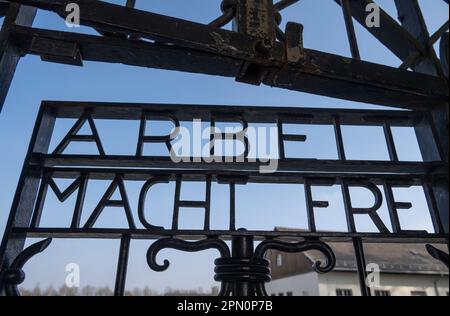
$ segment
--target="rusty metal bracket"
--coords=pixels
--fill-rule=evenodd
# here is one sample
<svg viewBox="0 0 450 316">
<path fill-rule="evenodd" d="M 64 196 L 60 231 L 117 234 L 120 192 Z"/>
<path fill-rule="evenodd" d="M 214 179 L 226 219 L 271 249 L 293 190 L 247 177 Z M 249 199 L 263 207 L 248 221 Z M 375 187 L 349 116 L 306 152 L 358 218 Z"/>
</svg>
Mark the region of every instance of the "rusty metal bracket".
<svg viewBox="0 0 450 316">
<path fill-rule="evenodd" d="M 77 43 L 71 42 L 62 41 L 58 40 L 44 39 L 38 37 L 34 37 L 32 41 L 30 46 L 30 50 L 35 53 L 41 55 L 41 58 L 43 61 L 54 62 L 79 66 L 83 66 L 82 58 L 81 53 L 79 47 Z"/>
</svg>

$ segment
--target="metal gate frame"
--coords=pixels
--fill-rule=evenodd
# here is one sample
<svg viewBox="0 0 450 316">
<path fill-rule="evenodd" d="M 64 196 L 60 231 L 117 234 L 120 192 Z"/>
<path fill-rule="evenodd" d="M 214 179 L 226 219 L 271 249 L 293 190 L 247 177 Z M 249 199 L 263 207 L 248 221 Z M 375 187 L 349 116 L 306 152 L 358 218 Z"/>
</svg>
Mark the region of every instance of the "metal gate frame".
<svg viewBox="0 0 450 316">
<path fill-rule="evenodd" d="M 366 7 L 370 0 L 335 0 L 342 6 L 352 53 L 352 59 L 303 48 L 301 24 L 289 22 L 284 32 L 277 26 L 281 21 L 281 11 L 298 1 L 283 0 L 275 4 L 270 0 L 250 0 L 222 1 L 223 15 L 206 25 L 133 9 L 135 1 L 127 1 L 126 7 L 90 0 L 0 0 L 0 15 L 6 16 L 0 35 L 0 104 L 4 101 L 19 59 L 26 54 L 40 55 L 43 60 L 80 66 L 85 61 L 117 62 L 130 65 L 234 77 L 238 81 L 257 85 L 262 84 L 344 99 L 401 108 L 411 111 L 379 111 L 368 122 L 363 112 L 327 109 L 320 113 L 326 123 L 335 127 L 340 160 L 335 162 L 316 163 L 279 159 L 286 171 L 302 172 L 329 171 L 327 182 L 351 185 L 345 177 L 351 171 L 358 173 L 360 178 L 381 181 L 386 188 L 385 172 L 401 173 L 398 181 L 417 182 L 424 186 L 437 234 L 404 234 L 395 222 L 396 202 L 390 203 L 391 216 L 394 220 L 394 234 L 368 236 L 354 233 L 330 236 L 315 232 L 297 234 L 298 243 L 286 244 L 279 234 L 241 231 L 216 232 L 206 229 L 199 235 L 207 238 L 193 243 L 173 238 L 181 232 L 177 230 L 159 236 L 170 236 L 149 249 L 149 265 L 155 269 L 165 269 L 154 262 L 157 251 L 165 246 L 193 252 L 211 247 L 219 250 L 223 258 L 217 261 L 216 278 L 223 282 L 222 295 L 265 295 L 263 283 L 269 279 L 268 263 L 263 257 L 266 250 L 270 248 L 291 252 L 318 249 L 324 252 L 328 260 L 325 271 L 331 270 L 335 259 L 324 241 L 329 237 L 353 239 L 357 257 L 362 293 L 370 296 L 370 290 L 364 285 L 365 269 L 362 240 L 381 237 L 394 242 L 399 238 L 427 242 L 448 243 L 448 22 L 434 34 L 429 34 L 417 0 L 394 0 L 400 16 L 401 25 L 381 10 L 381 28 L 369 28 L 365 25 Z M 47 153 L 52 127 L 57 117 L 76 117 L 95 126 L 94 118 L 107 118 L 115 115 L 122 119 L 131 119 L 129 113 L 140 112 L 143 108 L 162 113 L 187 111 L 173 106 L 119 106 L 120 112 L 96 103 L 86 112 L 82 105 L 47 102 L 42 106 L 17 191 L 0 253 L 3 265 L 1 284 L 7 294 L 18 294 L 16 286 L 24 280 L 22 267 L 30 257 L 46 248 L 51 241 L 47 239 L 22 252 L 25 236 L 63 237 L 68 231 L 44 231 L 29 225 L 37 222 L 35 203 L 43 195 L 39 188 L 42 179 L 49 180 L 48 174 L 78 176 L 68 192 L 59 192 L 62 199 L 83 187 L 85 170 L 57 170 L 52 168 L 71 159 L 90 167 L 100 164 L 142 166 L 151 164 L 166 169 L 169 163 L 160 157 L 151 162 L 143 158 L 101 157 L 64 157 Z M 385 131 L 391 162 L 373 163 L 346 161 L 339 125 L 359 120 L 360 124 L 381 124 Z M 96 36 L 31 28 L 37 9 L 50 10 L 66 18 L 65 6 L 70 2 L 77 4 L 83 13 L 81 23 L 95 28 L 102 36 Z M 353 24 L 355 19 L 404 62 L 399 69 L 378 65 L 361 60 Z M 424 163 L 403 163 L 398 161 L 390 129 L 400 122 L 415 128 Z M 123 294 L 128 249 L 131 238 L 142 237 L 140 232 L 127 231 L 115 232 L 114 237 L 122 239 L 115 294 Z M 294 110 L 255 108 L 254 114 L 232 107 L 225 109 L 208 108 L 209 120 L 213 110 L 242 115 L 258 121 L 261 113 L 274 115 L 280 121 Z M 231 187 L 242 182 L 242 178 L 220 173 L 213 164 L 210 169 L 188 174 L 192 180 L 205 175 L 210 181 L 230 181 Z M 296 108 L 301 122 L 318 120 L 317 110 Z M 160 174 L 178 182 L 184 171 L 161 170 Z M 104 175 L 97 171 L 93 175 L 114 178 L 112 184 L 121 187 L 121 172 Z M 448 264 L 448 255 L 430 247 L 430 253 Z M 70 231 L 71 236 L 82 237 L 85 233 L 102 236 L 102 232 Z M 252 164 L 244 165 L 238 168 L 250 168 L 245 181 L 260 179 L 251 172 Z M 234 240 L 231 253 L 218 235 Z M 290 181 L 310 182 L 309 175 L 301 174 Z M 441 43 L 440 61 L 432 45 L 440 39 Z M 204 117 L 197 107 L 192 107 L 185 113 Z M 262 237 L 265 241 L 254 251 L 252 240 Z M 231 21 L 235 24 L 232 32 L 220 28 Z M 275 182 L 286 178 L 286 174 L 266 178 Z M 89 139 L 77 140 L 98 142 L 94 130 Z M 105 205 L 117 206 L 118 202 L 105 199 Z M 351 202 L 346 198 L 347 214 L 351 213 Z M 179 201 L 178 206 L 200 205 Z M 69 135 L 66 142 L 77 139 Z M 207 215 L 208 205 L 202 202 Z M 310 216 L 310 229 L 314 226 Z"/>
</svg>

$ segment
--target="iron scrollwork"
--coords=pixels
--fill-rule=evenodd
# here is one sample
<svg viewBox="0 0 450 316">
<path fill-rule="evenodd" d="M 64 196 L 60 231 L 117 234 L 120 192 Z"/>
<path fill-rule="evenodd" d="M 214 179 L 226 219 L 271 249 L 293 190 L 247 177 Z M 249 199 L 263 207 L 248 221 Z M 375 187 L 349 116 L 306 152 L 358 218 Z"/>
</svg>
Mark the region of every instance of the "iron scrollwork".
<svg viewBox="0 0 450 316">
<path fill-rule="evenodd" d="M 259 258 L 263 258 L 266 252 L 271 249 L 289 253 L 299 253 L 307 251 L 314 250 L 321 252 L 326 258 L 326 262 L 324 265 L 321 260 L 314 262 L 313 268 L 316 272 L 322 274 L 330 272 L 334 269 L 336 262 L 336 258 L 334 253 L 332 249 L 328 245 L 321 241 L 317 240 L 308 240 L 296 243 L 279 241 L 277 240 L 266 240 L 258 245 L 255 251 L 255 257 Z"/>
<path fill-rule="evenodd" d="M 28 247 L 19 254 L 12 263 L 9 268 L 3 270 L 0 274 L 0 279 L 5 285 L 5 292 L 7 296 L 20 296 L 20 292 L 17 286 L 22 283 L 25 279 L 25 274 L 23 270 L 24 265 L 34 256 L 44 251 L 50 244 L 53 238 L 48 238 L 32 245 Z"/>
<path fill-rule="evenodd" d="M 336 264 L 336 258 L 332 249 L 326 244 L 318 240 L 308 240 L 300 242 L 287 242 L 271 239 L 267 239 L 259 244 L 256 248 L 254 254 L 253 263 L 259 264 L 263 267 L 251 271 L 256 275 L 258 275 L 258 269 L 264 269 L 269 271 L 264 271 L 266 274 L 266 280 L 262 277 L 254 284 L 255 291 L 258 296 L 268 296 L 264 284 L 271 281 L 270 261 L 264 258 L 268 250 L 276 250 L 289 253 L 299 253 L 307 251 L 314 250 L 321 252 L 326 257 L 326 264 L 319 260 L 314 263 L 313 268 L 317 273 L 324 274 L 332 271 Z"/>
<path fill-rule="evenodd" d="M 212 249 L 218 250 L 222 259 L 231 257 L 230 251 L 226 243 L 220 239 L 212 238 L 192 242 L 174 238 L 166 238 L 155 241 L 150 247 L 147 252 L 147 262 L 150 268 L 155 271 L 160 272 L 166 271 L 170 267 L 170 263 L 166 258 L 162 264 L 157 263 L 156 257 L 161 250 L 169 248 L 187 252 L 197 252 Z M 222 282 L 219 296 L 225 296 L 229 294 L 229 287 L 226 282 Z"/>
</svg>

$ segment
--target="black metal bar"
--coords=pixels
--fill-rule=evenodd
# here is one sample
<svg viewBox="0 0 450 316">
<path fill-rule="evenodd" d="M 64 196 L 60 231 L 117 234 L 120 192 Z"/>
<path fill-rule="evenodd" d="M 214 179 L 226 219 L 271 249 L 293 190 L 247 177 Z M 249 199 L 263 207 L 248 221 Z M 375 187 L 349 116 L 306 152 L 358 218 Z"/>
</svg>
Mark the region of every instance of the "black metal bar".
<svg viewBox="0 0 450 316">
<path fill-rule="evenodd" d="M 312 196 L 311 185 L 308 180 L 305 179 L 304 187 L 305 193 L 305 199 L 307 207 L 308 225 L 309 231 L 314 232 L 316 232 L 316 228 L 314 212 L 314 207 L 319 205 L 315 203 Z M 326 207 L 329 205 L 321 205 Z"/>
<path fill-rule="evenodd" d="M 34 20 L 36 13 L 36 8 L 24 6 L 17 4 L 2 4 L 0 16 L 6 15 L 0 31 L 0 113 L 2 109 L 18 63 L 22 52 L 15 46 L 11 40 L 11 28 L 15 25 L 31 26 Z"/>
<path fill-rule="evenodd" d="M 339 160 L 345 161 L 346 160 L 346 156 L 344 143 L 343 138 L 341 124 L 339 117 L 336 117 L 334 122 L 334 126 L 335 134 Z"/>
<path fill-rule="evenodd" d="M 120 174 L 124 180 L 135 181 L 140 181 L 147 180 L 152 177 L 159 177 L 164 176 L 169 181 L 175 181 L 177 177 L 181 175 L 184 181 L 204 181 L 206 176 L 219 183 L 235 183 L 233 179 L 245 178 L 245 181 L 236 182 L 236 184 L 255 183 L 304 184 L 307 179 L 312 179 L 318 185 L 324 184 L 327 185 L 340 184 L 339 179 L 343 178 L 349 180 L 353 183 L 361 181 L 371 182 L 377 185 L 382 185 L 386 179 L 391 183 L 399 186 L 406 185 L 420 185 L 424 182 L 431 179 L 435 179 L 434 177 L 426 174 L 420 175 L 404 175 L 380 173 L 353 173 L 345 174 L 334 172 L 326 173 L 304 172 L 295 173 L 291 172 L 277 172 L 265 174 L 257 171 L 223 170 L 224 169 L 210 170 L 172 169 L 132 169 L 118 168 L 118 169 L 66 167 L 55 167 L 40 169 L 42 168 L 30 167 L 31 170 L 42 170 L 42 172 L 51 174 L 53 178 L 66 179 L 75 179 L 85 173 L 91 180 L 112 180 Z M 232 179 L 228 181 L 224 181 L 224 179 Z"/>
<path fill-rule="evenodd" d="M 179 208 L 180 210 L 179 202 L 181 198 L 181 192 L 182 178 L 181 176 L 177 176 L 176 180 L 176 184 L 174 202 L 174 206 L 172 224 L 172 230 L 176 230 L 178 229 L 179 215 Z"/>
<path fill-rule="evenodd" d="M 343 57 L 305 49 L 303 58 L 299 63 L 266 68 L 267 75 L 262 82 L 268 85 L 293 90 L 370 103 L 414 109 L 429 109 L 431 103 L 448 100 L 448 88 L 445 81 L 439 78 L 411 73 L 407 71 L 357 60 L 347 61 Z M 214 74 L 223 76 L 238 77 L 242 68 L 242 60 L 191 49 L 135 41 L 131 42 L 125 39 L 99 37 L 88 35 L 14 27 L 14 40 L 23 52 L 40 55 L 58 54 L 58 52 L 44 51 L 34 48 L 32 44 L 38 38 L 43 42 L 39 47 L 58 47 L 52 43 L 45 44 L 46 41 L 59 41 L 63 43 L 72 42 L 76 43 L 84 60 L 121 63 L 138 66 L 168 69 L 198 73 Z M 130 52 L 127 54 L 117 54 L 118 49 Z M 266 67 L 258 63 L 258 67 Z"/>
<path fill-rule="evenodd" d="M 214 28 L 198 23 L 135 9 L 126 8 L 122 6 L 100 1 L 73 0 L 72 3 L 77 4 L 83 14 L 82 24 L 109 32 L 115 32 L 162 42 L 175 44 L 179 46 L 212 52 L 220 55 L 233 57 L 251 61 L 257 61 L 263 64 L 273 64 L 273 61 L 282 59 L 283 51 L 281 43 L 273 43 L 273 47 L 268 54 L 261 54 L 254 49 L 261 43 L 261 38 L 251 35 Z M 66 0 L 10 0 L 14 2 L 32 5 L 45 10 L 50 10 L 65 18 L 69 14 L 65 10 Z M 272 23 L 267 18 L 266 23 Z M 128 14 L 123 14 L 125 9 Z M 222 41 L 226 38 L 226 43 Z"/>
<path fill-rule="evenodd" d="M 124 295 L 126 280 L 128 262 L 130 243 L 131 239 L 130 235 L 123 235 L 121 239 L 118 260 L 116 276 L 114 295 L 117 296 L 122 296 Z"/>
<path fill-rule="evenodd" d="M 391 126 L 387 123 L 386 122 L 383 126 L 384 132 L 385 137 L 388 150 L 391 161 L 396 162 L 400 161 L 399 160 L 399 159 L 395 145 L 395 143 L 392 132 Z"/>
<path fill-rule="evenodd" d="M 448 244 L 448 234 L 434 234 L 424 233 L 420 234 L 400 233 L 401 234 L 370 233 L 356 232 L 358 233 L 336 232 L 306 232 L 301 230 L 297 231 L 269 231 L 249 230 L 243 233 L 242 231 L 216 230 L 158 230 L 121 228 L 117 229 L 107 228 L 78 229 L 62 228 L 24 228 L 18 227 L 12 229 L 12 235 L 30 238 L 49 238 L 47 237 L 66 239 L 80 238 L 95 239 L 120 239 L 123 234 L 129 234 L 135 239 L 149 240 L 175 236 L 185 240 L 201 240 L 208 236 L 219 236 L 224 240 L 230 240 L 230 236 L 247 236 L 254 237 L 255 240 L 260 241 L 266 238 L 319 238 L 325 242 L 348 242 L 352 238 L 362 238 L 364 242 L 377 243 L 425 243 Z"/>
<path fill-rule="evenodd" d="M 253 237 L 247 236 L 236 236 L 232 238 L 232 258 L 241 259 L 249 259 L 253 258 L 254 254 L 254 241 Z M 232 292 L 234 296 L 255 296 L 255 291 L 252 283 L 247 281 L 241 281 L 237 279 L 232 285 L 231 283 Z"/>
<path fill-rule="evenodd" d="M 400 233 L 402 232 L 399 218 L 396 206 L 395 205 L 395 200 L 393 194 L 392 188 L 389 183 L 385 182 L 383 185 L 388 208 L 391 222 L 393 231 L 395 233 Z"/>
<path fill-rule="evenodd" d="M 30 225 L 31 228 L 35 228 L 39 226 L 46 197 L 49 185 L 48 184 L 50 178 L 48 174 L 45 174 L 41 181 L 40 186 L 40 187 L 34 209 L 33 214 Z"/>
<path fill-rule="evenodd" d="M 83 205 L 87 188 L 88 178 L 86 174 L 81 174 L 80 177 L 80 183 L 78 189 L 79 190 L 75 204 L 75 207 L 71 224 L 71 228 L 76 228 L 80 227 L 80 223 L 81 219 Z"/>
<path fill-rule="evenodd" d="M 366 263 L 365 259 L 363 243 L 361 239 L 357 238 L 353 238 L 353 242 L 355 253 L 357 263 L 358 277 L 362 296 L 371 296 L 371 291 L 370 287 L 367 286 L 366 281 L 367 278 Z"/>
<path fill-rule="evenodd" d="M 341 189 L 343 197 L 344 203 L 345 212 L 346 214 L 348 231 L 353 233 L 357 231 L 355 222 L 354 215 L 352 212 L 352 205 L 351 198 L 349 192 L 349 187 L 348 182 L 342 179 L 341 182 Z"/>
<path fill-rule="evenodd" d="M 236 229 L 236 184 L 233 182 L 229 184 L 230 196 L 229 202 L 230 204 L 230 224 L 229 228 L 231 231 L 235 231 Z"/>
<path fill-rule="evenodd" d="M 386 110 L 352 109 L 293 107 L 281 107 L 275 106 L 271 107 L 255 106 L 248 105 L 242 106 L 225 105 L 221 106 L 210 105 L 172 104 L 119 103 L 109 102 L 82 102 L 60 101 L 43 101 L 41 106 L 53 110 L 57 118 L 67 118 L 78 119 L 89 109 L 95 109 L 91 115 L 93 119 L 141 120 L 142 113 L 149 113 L 160 114 L 153 120 L 169 120 L 174 117 L 181 121 L 191 121 L 194 117 L 203 121 L 212 121 L 212 114 L 216 117 L 234 115 L 253 123 L 277 123 L 280 118 L 284 123 L 299 124 L 333 124 L 338 116 L 341 124 L 348 125 L 382 126 L 387 121 L 393 126 L 414 126 L 419 123 L 428 115 L 429 111 L 408 111 Z"/>
<path fill-rule="evenodd" d="M 29 171 L 29 161 L 31 152 L 48 152 L 48 150 L 55 122 L 55 118 L 49 109 L 40 109 L 38 116 L 33 132 L 25 161 L 8 219 L 0 248 L 0 264 L 7 262 L 11 262 L 23 249 L 25 242 L 25 236 L 12 236 L 11 234 L 14 227 L 28 227 L 32 218 L 32 213 L 38 192 L 41 174 L 36 174 Z M 1 284 L 0 287 L 0 295 L 3 289 Z"/>
<path fill-rule="evenodd" d="M 449 29 L 450 23 L 449 25 L 449 21 L 447 21 L 434 33 L 430 36 L 430 41 L 428 42 L 432 45 L 436 43 Z"/>
<path fill-rule="evenodd" d="M 435 232 L 438 233 L 443 233 L 447 232 L 448 233 L 448 228 L 447 226 L 447 231 L 445 229 L 441 219 L 441 214 L 439 213 L 439 209 L 437 203 L 434 192 L 433 191 L 433 187 L 431 183 L 427 182 L 428 183 L 424 183 L 423 187 L 426 198 L 431 216 Z"/>
<path fill-rule="evenodd" d="M 427 51 L 413 69 L 416 72 L 445 77 L 443 71 L 442 65 L 437 57 L 419 4 L 417 0 L 395 0 L 395 2 L 402 25 L 410 34 L 423 44 Z M 448 152 L 449 142 L 449 114 L 448 110 L 449 104 L 447 100 L 437 105 L 426 118 L 427 122 L 417 125 L 415 129 L 422 156 L 425 161 L 440 159 L 448 163 L 449 156 Z M 449 182 L 448 175 L 445 179 L 441 179 L 433 182 L 432 192 L 440 217 L 447 232 L 449 225 Z"/>
<path fill-rule="evenodd" d="M 283 136 L 283 121 L 280 119 L 279 118 L 277 122 L 278 138 L 278 142 L 279 158 L 280 160 L 286 158 L 285 147 Z"/>
<path fill-rule="evenodd" d="M 208 177 L 206 179 L 206 195 L 204 204 L 205 210 L 204 229 L 204 230 L 208 230 L 210 229 L 211 207 L 211 179 L 212 178 Z"/>
<path fill-rule="evenodd" d="M 234 170 L 237 168 L 244 171 L 257 171 L 268 164 L 257 161 L 253 162 L 215 162 L 206 163 L 203 161 L 193 161 L 195 157 L 178 157 L 182 162 L 173 162 L 171 157 L 163 156 L 147 156 L 143 157 L 125 156 L 119 156 L 69 155 L 54 155 L 32 154 L 31 165 L 43 167 L 71 166 L 89 167 L 108 167 L 112 168 L 127 167 L 131 168 L 135 167 L 148 168 L 185 169 L 191 168 L 194 170 L 217 170 L 222 168 L 225 170 Z M 364 173 L 384 173 L 407 174 L 418 176 L 427 174 L 444 175 L 448 172 L 448 165 L 438 162 L 423 163 L 413 162 L 404 162 L 392 163 L 385 161 L 351 161 L 304 159 L 299 159 L 289 158 L 278 161 L 278 166 L 277 170 L 281 172 L 287 171 L 308 172 L 316 171 L 341 173 L 342 174 L 355 172 Z"/>
<path fill-rule="evenodd" d="M 418 64 L 413 67 L 414 70 L 418 72 L 430 74 L 437 76 L 444 77 L 442 68 L 438 58 L 430 42 L 430 36 L 418 2 L 417 0 L 395 0 L 395 4 L 397 8 L 400 21 L 404 29 L 405 29 L 426 49 L 426 53 L 422 55 Z"/>
<path fill-rule="evenodd" d="M 350 47 L 352 56 L 355 59 L 361 59 L 361 58 L 358 46 L 356 34 L 353 22 L 349 0 L 341 0 L 341 6 L 342 6 L 345 23 L 348 37 Z"/>
<path fill-rule="evenodd" d="M 401 26 L 383 10 L 380 7 L 380 27 L 369 27 L 366 23 L 368 12 L 366 12 L 367 5 L 373 5 L 375 1 L 369 0 L 363 0 L 359 1 L 349 1 L 352 16 L 376 38 L 402 61 L 407 59 L 412 52 L 419 52 L 420 54 L 425 53 L 425 49 L 418 40 L 413 37 L 410 33 Z M 341 0 L 334 0 L 337 4 L 341 5 Z"/>
</svg>

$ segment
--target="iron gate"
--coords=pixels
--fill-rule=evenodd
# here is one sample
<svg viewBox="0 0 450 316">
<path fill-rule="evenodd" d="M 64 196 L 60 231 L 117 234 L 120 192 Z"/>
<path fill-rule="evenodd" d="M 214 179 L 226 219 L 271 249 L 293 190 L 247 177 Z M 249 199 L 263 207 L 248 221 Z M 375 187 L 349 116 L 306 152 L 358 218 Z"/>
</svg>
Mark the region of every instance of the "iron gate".
<svg viewBox="0 0 450 316">
<path fill-rule="evenodd" d="M 381 10 L 381 28 L 366 28 L 404 62 L 398 69 L 361 61 L 352 17 L 364 26 L 366 8 L 371 0 L 337 1 L 343 8 L 353 59 L 303 48 L 302 25 L 290 22 L 284 31 L 280 30 L 281 11 L 298 1 L 242 0 L 222 2 L 223 15 L 206 25 L 133 9 L 135 1 L 127 1 L 127 8 L 100 1 L 76 0 L 16 0 L 0 2 L 0 14 L 6 16 L 0 39 L 1 57 L 1 97 L 3 102 L 19 58 L 24 54 L 36 54 L 46 61 L 78 65 L 86 61 L 119 62 L 125 64 L 233 77 L 244 83 L 268 85 L 345 99 L 402 108 L 410 111 L 206 106 L 44 102 L 40 110 L 0 250 L 2 266 L 0 285 L 7 295 L 19 295 L 17 287 L 25 278 L 22 268 L 31 257 L 45 250 L 54 238 L 104 238 L 121 240 L 116 279 L 115 295 L 124 295 L 130 241 L 137 239 L 155 240 L 147 254 L 148 265 L 155 271 L 165 271 L 170 263 L 158 264 L 156 254 L 165 247 L 187 251 L 199 251 L 211 248 L 219 250 L 220 256 L 215 262 L 215 280 L 222 282 L 221 295 L 266 295 L 264 284 L 270 280 L 270 268 L 264 253 L 271 249 L 287 252 L 321 251 L 327 261 L 315 263 L 315 269 L 322 274 L 333 270 L 336 258 L 327 242 L 353 242 L 361 288 L 363 295 L 371 294 L 365 283 L 366 274 L 363 242 L 407 242 L 448 244 L 448 35 L 448 22 L 433 35 L 429 35 L 416 0 L 395 0 L 402 26 Z M 175 163 L 170 157 L 142 155 L 145 143 L 164 143 L 170 152 L 174 135 L 149 136 L 144 132 L 147 119 L 169 121 L 177 128 L 182 120 L 202 119 L 214 126 L 216 122 L 229 121 L 240 123 L 243 130 L 251 123 L 268 123 L 277 125 L 278 139 L 277 171 L 269 173 L 259 172 L 268 162 L 249 158 L 245 134 L 212 134 L 211 143 L 217 135 L 235 140 L 243 136 L 245 149 L 240 161 L 203 163 L 189 156 Z M 235 193 L 237 188 L 248 183 L 288 183 L 305 185 L 309 231 L 250 231 L 237 229 L 235 222 Z M 288 123 L 329 125 L 333 127 L 339 160 L 292 159 L 285 155 L 284 142 L 304 142 L 308 136 L 285 134 L 282 127 Z M 382 126 L 391 161 L 356 161 L 347 159 L 341 129 L 342 125 Z M 135 120 L 141 123 L 135 156 L 109 155 L 104 149 L 94 122 L 103 119 Z M 314 209 L 327 207 L 327 201 L 313 201 L 311 187 L 340 185 L 344 199 L 348 232 L 342 233 L 317 231 L 315 223 Z M 410 209 L 410 203 L 396 201 L 392 193 L 393 187 L 423 186 L 435 232 L 405 231 L 398 220 L 398 209 Z M 176 182 L 172 227 L 168 229 L 148 223 L 143 211 L 148 191 L 154 184 Z M 52 11 L 66 18 L 69 13 L 65 10 L 68 3 L 77 4 L 82 12 L 81 23 L 96 29 L 102 36 L 30 28 L 37 8 Z M 76 192 L 77 200 L 70 227 L 44 228 L 39 225 L 44 201 L 49 188 L 63 201 Z M 229 230 L 210 230 L 210 189 L 213 181 L 230 187 Z M 404 162 L 399 159 L 391 132 L 394 126 L 414 127 L 425 162 Z M 80 222 L 88 182 L 94 179 L 110 180 L 110 185 L 86 223 Z M 95 222 L 105 207 L 122 207 L 127 218 L 128 229 L 95 229 Z M 178 225 L 180 208 L 204 208 L 204 228 L 199 230 L 181 230 Z M 48 152 L 55 121 L 61 118 L 76 118 L 77 122 L 52 153 Z M 146 181 L 141 192 L 138 219 L 132 217 L 124 181 Z M 205 201 L 185 201 L 179 196 L 184 181 L 206 182 Z M 350 187 L 363 187 L 373 194 L 375 202 L 372 208 L 353 207 L 349 191 Z M 72 142 L 90 142 L 96 145 L 99 155 L 65 154 L 64 150 Z M 377 227 L 378 233 L 358 233 L 354 221 L 354 214 L 367 214 Z M 392 227 L 387 227 L 376 213 L 382 202 L 382 189 L 386 198 Z M 430 254 L 448 265 L 448 254 L 428 245 Z M 60 190 L 53 179 L 73 179 L 73 183 L 64 191 Z M 25 239 L 31 237 L 46 239 L 23 250 Z M 77 135 L 83 124 L 89 124 L 92 135 Z M 441 61 L 431 46 L 441 38 Z M 233 19 L 234 29 L 230 31 L 221 28 Z M 110 199 L 116 188 L 120 192 L 121 200 Z M 146 229 L 135 228 L 137 219 Z M 231 250 L 226 242 L 231 239 Z"/>
<path fill-rule="evenodd" d="M 286 252 L 301 252 L 309 250 L 319 250 L 325 255 L 326 263 L 317 262 L 314 269 L 321 273 L 332 271 L 336 259 L 327 242 L 354 242 L 362 290 L 366 295 L 370 291 L 365 285 L 366 273 L 363 242 L 386 242 L 401 241 L 427 243 L 447 243 L 448 237 L 433 191 L 433 185 L 446 177 L 446 164 L 438 161 L 428 163 L 399 161 L 390 131 L 395 126 L 426 126 L 432 136 L 435 130 L 426 112 L 313 109 L 303 108 L 279 108 L 171 105 L 165 104 L 110 104 L 55 102 L 43 102 L 13 206 L 2 249 L 7 258 L 16 258 L 4 272 L 7 294 L 17 294 L 16 285 L 24 280 L 21 269 L 28 259 L 45 249 L 53 238 L 121 238 L 115 294 L 122 295 L 124 290 L 130 241 L 134 239 L 155 240 L 147 252 L 148 265 L 155 271 L 165 271 L 169 265 L 167 261 L 162 265 L 157 263 L 156 256 L 161 249 L 172 248 L 187 251 L 199 251 L 211 248 L 219 250 L 221 256 L 216 262 L 216 280 L 222 282 L 221 295 L 265 295 L 264 283 L 270 281 L 269 263 L 264 256 L 267 250 L 274 249 Z M 146 121 L 167 121 L 178 127 L 180 122 L 194 119 L 210 122 L 238 122 L 244 127 L 254 123 L 277 124 L 277 170 L 261 172 L 261 168 L 269 162 L 251 158 L 247 147 L 241 161 L 202 162 L 194 157 L 178 157 L 181 161 L 174 161 L 175 157 L 142 155 L 143 144 L 148 142 L 165 144 L 170 154 L 176 134 L 153 136 L 145 134 Z M 307 232 L 249 231 L 236 228 L 235 192 L 238 188 L 249 183 L 276 183 L 303 184 L 305 188 L 309 228 Z M 287 158 L 283 148 L 286 141 L 306 141 L 306 135 L 291 135 L 283 132 L 283 124 L 320 124 L 334 126 L 339 160 L 319 160 Z M 383 126 L 392 161 L 358 161 L 345 159 L 341 125 Z M 341 185 L 345 204 L 348 233 L 322 232 L 316 229 L 314 209 L 328 207 L 327 201 L 314 201 L 311 192 L 314 186 Z M 393 194 L 393 187 L 423 186 L 436 233 L 403 230 L 401 226 L 398 211 L 412 207 L 411 203 L 396 201 Z M 133 120 L 140 122 L 140 131 L 136 138 L 136 155 L 119 156 L 106 153 L 94 121 L 107 119 Z M 145 206 L 148 192 L 154 185 L 174 181 L 176 185 L 171 228 L 157 227 L 146 218 Z M 39 224 L 48 189 L 54 192 L 61 202 L 73 194 L 77 196 L 70 227 L 44 228 Z M 213 181 L 230 187 L 229 230 L 211 230 L 210 225 L 211 187 Z M 125 229 L 95 228 L 95 223 L 106 207 L 122 207 L 128 221 Z M 204 229 L 194 230 L 178 229 L 180 208 L 204 208 Z M 82 208 L 89 180 L 110 180 L 108 188 L 93 211 Z M 205 201 L 183 201 L 180 195 L 182 184 L 190 181 L 204 182 L 206 186 Z M 77 119 L 69 131 L 58 143 L 53 152 L 47 152 L 56 120 L 63 118 Z M 349 187 L 363 187 L 374 195 L 374 206 L 367 208 L 353 207 Z M 140 190 L 138 218 L 133 217 L 124 181 L 146 181 Z M 65 149 L 72 142 L 90 142 L 96 145 L 99 155 L 65 154 Z M 356 214 L 368 215 L 378 229 L 379 233 L 362 233 L 357 231 L 354 218 Z M 383 200 L 380 187 L 384 190 L 392 225 L 389 229 L 377 213 Z M 47 238 L 21 252 L 26 237 Z M 72 179 L 73 183 L 61 192 L 54 179 Z M 249 143 L 238 139 L 236 134 L 221 135 L 211 143 L 226 138 L 242 142 L 249 148 Z M 92 135 L 77 134 L 84 124 L 89 125 Z M 80 220 L 83 211 L 91 214 L 83 225 Z M 120 193 L 121 200 L 111 199 L 117 189 Z M 436 150 L 440 151 L 435 141 L 435 137 L 430 137 L 429 144 L 435 143 Z M 232 240 L 232 250 L 226 245 L 225 240 Z M 429 245 L 435 255 L 442 252 Z M 137 219 L 145 229 L 137 229 Z M 260 242 L 255 250 L 253 244 L 255 240 Z"/>
</svg>

